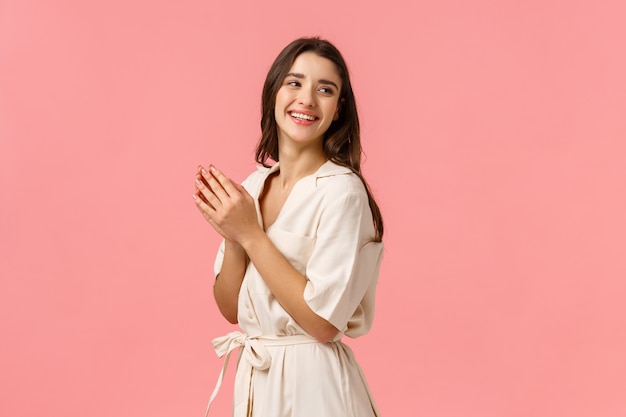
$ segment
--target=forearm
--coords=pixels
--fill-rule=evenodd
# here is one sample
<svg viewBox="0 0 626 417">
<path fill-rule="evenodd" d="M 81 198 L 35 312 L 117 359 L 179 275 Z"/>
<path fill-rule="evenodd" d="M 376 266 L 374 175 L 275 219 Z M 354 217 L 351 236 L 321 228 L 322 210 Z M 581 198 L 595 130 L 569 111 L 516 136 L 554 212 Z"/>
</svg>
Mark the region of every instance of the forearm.
<svg viewBox="0 0 626 417">
<path fill-rule="evenodd" d="M 237 323 L 238 298 L 240 289 L 247 265 L 248 259 L 246 253 L 240 245 L 227 240 L 225 243 L 224 257 L 221 270 L 215 282 L 214 289 L 214 296 L 218 307 L 222 315 L 231 323 Z"/>
<path fill-rule="evenodd" d="M 274 245 L 263 231 L 261 229 L 242 244 L 251 261 L 258 271 L 271 292 L 282 306 L 306 332 L 321 342 L 331 341 L 340 331 L 326 320 L 315 313 L 304 300 L 304 291 L 308 280 L 293 267 Z"/>
</svg>

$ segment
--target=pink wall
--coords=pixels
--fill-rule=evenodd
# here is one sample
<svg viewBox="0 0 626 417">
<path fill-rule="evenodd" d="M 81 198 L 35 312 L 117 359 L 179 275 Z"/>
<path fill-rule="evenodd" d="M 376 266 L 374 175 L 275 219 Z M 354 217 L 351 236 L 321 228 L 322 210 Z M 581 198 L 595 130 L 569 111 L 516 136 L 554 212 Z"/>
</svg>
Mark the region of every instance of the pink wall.
<svg viewBox="0 0 626 417">
<path fill-rule="evenodd" d="M 386 215 L 386 256 L 380 281 L 376 324 L 370 335 L 352 343 L 385 416 L 473 417 L 528 416 L 608 417 L 626 415 L 626 39 L 626 4 L 622 1 L 416 1 L 291 3 L 159 1 L 1 0 L 0 5 L 0 377 L 0 416 L 105 417 L 201 416 L 221 364 L 210 347 L 211 339 L 232 329 L 218 314 L 211 295 L 211 266 L 218 239 L 198 214 L 191 198 L 196 164 L 214 162 L 238 180 L 253 168 L 253 148 L 257 138 L 261 83 L 274 56 L 295 36 L 318 34 L 335 42 L 348 59 L 361 111 L 367 160 L 364 168 Z M 232 370 L 216 404 L 215 415 L 229 415 Z"/>
</svg>

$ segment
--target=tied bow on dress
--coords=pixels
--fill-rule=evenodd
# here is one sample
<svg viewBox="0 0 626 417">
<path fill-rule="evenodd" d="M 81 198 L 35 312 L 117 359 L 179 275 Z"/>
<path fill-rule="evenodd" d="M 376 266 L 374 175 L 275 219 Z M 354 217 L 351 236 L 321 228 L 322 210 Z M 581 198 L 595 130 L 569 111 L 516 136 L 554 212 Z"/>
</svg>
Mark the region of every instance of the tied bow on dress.
<svg viewBox="0 0 626 417">
<path fill-rule="evenodd" d="M 311 343 L 320 343 L 316 340 L 306 335 L 276 336 L 259 336 L 251 337 L 239 331 L 235 331 L 212 340 L 212 343 L 218 357 L 225 357 L 223 366 L 214 389 L 210 397 L 205 416 L 207 417 L 212 403 L 216 397 L 222 384 L 232 350 L 242 346 L 238 361 L 239 367 L 245 366 L 250 369 L 243 370 L 244 378 L 236 379 L 233 417 L 248 416 L 249 410 L 249 401 L 252 391 L 252 378 L 254 370 L 267 370 L 271 364 L 271 356 L 266 346 L 284 346 Z"/>
</svg>

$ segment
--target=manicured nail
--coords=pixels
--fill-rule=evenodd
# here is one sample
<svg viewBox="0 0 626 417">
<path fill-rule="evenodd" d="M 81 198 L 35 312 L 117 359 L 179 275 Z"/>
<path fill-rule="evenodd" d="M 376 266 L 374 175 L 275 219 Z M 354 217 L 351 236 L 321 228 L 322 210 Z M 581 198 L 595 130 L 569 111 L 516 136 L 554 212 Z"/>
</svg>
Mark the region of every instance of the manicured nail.
<svg viewBox="0 0 626 417">
<path fill-rule="evenodd" d="M 202 182 L 198 179 L 196 177 L 195 181 L 196 185 L 201 186 L 202 184 Z"/>
<path fill-rule="evenodd" d="M 208 174 L 206 170 L 203 168 L 201 168 L 201 172 L 205 175 L 207 175 Z"/>
<path fill-rule="evenodd" d="M 217 170 L 212 164 L 210 166 L 209 164 L 209 168 L 212 172 L 216 172 Z"/>
<path fill-rule="evenodd" d="M 194 200 L 198 200 L 198 196 L 194 194 L 193 193 L 193 198 Z"/>
</svg>

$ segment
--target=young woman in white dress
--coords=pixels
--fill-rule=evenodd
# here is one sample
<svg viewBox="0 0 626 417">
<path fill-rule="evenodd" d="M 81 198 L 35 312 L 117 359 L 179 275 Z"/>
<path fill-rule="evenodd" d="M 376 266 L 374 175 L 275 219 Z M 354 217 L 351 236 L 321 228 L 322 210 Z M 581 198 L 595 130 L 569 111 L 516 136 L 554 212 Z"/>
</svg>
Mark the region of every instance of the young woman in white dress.
<svg viewBox="0 0 626 417">
<path fill-rule="evenodd" d="M 214 295 L 220 311 L 229 322 L 238 323 L 241 330 L 213 340 L 218 356 L 228 355 L 211 400 L 216 396 L 231 349 L 241 347 L 236 371 L 233 416 L 238 417 L 367 417 L 379 414 L 362 372 L 349 347 L 341 342 L 342 336 L 357 337 L 369 331 L 373 319 L 375 291 L 382 254 L 383 223 L 380 211 L 360 171 L 361 146 L 356 105 L 346 65 L 339 51 L 330 42 L 317 38 L 300 38 L 289 44 L 277 57 L 267 75 L 262 96 L 262 135 L 256 151 L 256 159 L 262 166 L 239 185 L 213 165 L 198 168 L 194 198 L 197 206 L 208 223 L 224 238 L 216 257 Z"/>
</svg>

